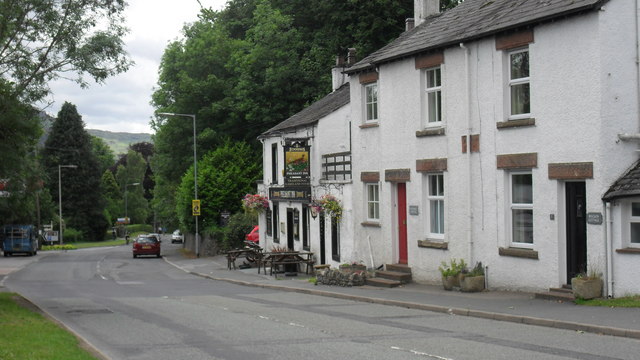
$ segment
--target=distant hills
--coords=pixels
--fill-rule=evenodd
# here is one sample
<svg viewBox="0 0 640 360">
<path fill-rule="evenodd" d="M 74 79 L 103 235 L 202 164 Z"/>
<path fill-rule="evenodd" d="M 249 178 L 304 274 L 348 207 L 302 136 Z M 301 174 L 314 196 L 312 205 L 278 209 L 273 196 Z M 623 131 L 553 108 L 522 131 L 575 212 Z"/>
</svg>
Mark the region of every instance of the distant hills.
<svg viewBox="0 0 640 360">
<path fill-rule="evenodd" d="M 129 145 L 141 142 L 152 142 L 151 138 L 151 134 L 143 133 L 136 133 L 114 132 L 92 129 L 87 129 L 87 132 L 92 135 L 102 139 L 108 144 L 111 149 L 116 155 L 125 154 L 128 150 Z"/>
<path fill-rule="evenodd" d="M 141 142 L 152 142 L 151 138 L 151 134 L 143 133 L 112 132 L 108 131 L 92 129 L 85 129 L 91 135 L 103 139 L 111 149 L 115 155 L 126 154 L 128 150 L 129 145 Z M 55 119 L 44 112 L 40 112 L 39 114 L 44 132 L 39 142 L 40 146 L 43 146 L 49 133 L 52 124 Z"/>
</svg>

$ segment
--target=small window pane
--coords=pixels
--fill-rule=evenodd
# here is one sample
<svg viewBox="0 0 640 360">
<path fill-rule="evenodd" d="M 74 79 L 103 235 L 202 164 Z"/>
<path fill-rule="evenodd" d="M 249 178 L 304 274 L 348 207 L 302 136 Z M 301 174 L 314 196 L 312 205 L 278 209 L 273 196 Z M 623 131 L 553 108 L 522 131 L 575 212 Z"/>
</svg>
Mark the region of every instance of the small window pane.
<svg viewBox="0 0 640 360">
<path fill-rule="evenodd" d="M 640 243 L 640 223 L 631 223 L 630 226 L 630 242 L 633 243 Z"/>
<path fill-rule="evenodd" d="M 531 174 L 513 174 L 512 177 L 512 203 L 517 204 L 533 204 L 532 183 L 532 178 Z"/>
<path fill-rule="evenodd" d="M 444 200 L 431 200 L 430 203 L 430 225 L 431 233 L 438 234 L 444 234 Z"/>
<path fill-rule="evenodd" d="M 441 86 L 441 72 L 440 68 L 438 68 L 427 71 L 427 86 L 428 88 L 432 88 Z"/>
<path fill-rule="evenodd" d="M 511 85 L 511 115 L 527 114 L 530 113 L 530 83 Z"/>
<path fill-rule="evenodd" d="M 443 175 L 430 175 L 429 178 L 430 183 L 429 190 L 429 195 L 434 196 L 444 196 L 443 179 Z"/>
<path fill-rule="evenodd" d="M 510 55 L 510 71 L 511 79 L 517 79 L 529 77 L 529 56 L 528 51 L 525 51 L 516 53 Z"/>
<path fill-rule="evenodd" d="M 636 217 L 636 216 L 640 217 L 640 203 L 634 202 L 632 204 L 632 216 Z"/>
<path fill-rule="evenodd" d="M 533 210 L 519 209 L 512 209 L 512 220 L 513 242 L 524 243 L 533 244 Z"/>
<path fill-rule="evenodd" d="M 431 124 L 431 122 L 441 122 L 441 91 L 434 91 L 427 94 L 428 108 L 428 120 Z"/>
</svg>

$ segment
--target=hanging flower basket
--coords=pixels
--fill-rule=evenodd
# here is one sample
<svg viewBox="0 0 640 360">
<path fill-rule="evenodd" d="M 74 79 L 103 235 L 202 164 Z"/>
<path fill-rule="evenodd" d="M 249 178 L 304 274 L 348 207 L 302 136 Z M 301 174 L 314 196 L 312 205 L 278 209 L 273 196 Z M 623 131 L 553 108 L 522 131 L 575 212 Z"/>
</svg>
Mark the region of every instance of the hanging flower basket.
<svg viewBox="0 0 640 360">
<path fill-rule="evenodd" d="M 343 209 L 339 200 L 335 196 L 328 194 L 322 196 L 320 200 L 316 202 L 322 207 L 322 209 L 326 212 L 331 216 L 336 218 L 339 221 L 341 218 Z"/>
<path fill-rule="evenodd" d="M 242 206 L 245 212 L 251 214 L 256 214 L 260 213 L 269 207 L 268 198 L 264 196 L 257 194 L 246 194 L 242 200 Z"/>
</svg>

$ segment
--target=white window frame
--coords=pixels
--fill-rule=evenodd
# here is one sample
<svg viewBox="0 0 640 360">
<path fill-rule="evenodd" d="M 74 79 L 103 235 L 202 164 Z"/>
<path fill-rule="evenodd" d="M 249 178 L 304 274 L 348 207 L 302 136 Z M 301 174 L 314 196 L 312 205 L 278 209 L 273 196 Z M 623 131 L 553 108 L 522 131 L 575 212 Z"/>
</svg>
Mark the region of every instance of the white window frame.
<svg viewBox="0 0 640 360">
<path fill-rule="evenodd" d="M 535 214 L 534 207 L 534 201 L 535 197 L 534 188 L 534 179 L 531 171 L 513 171 L 508 173 L 508 204 L 507 221 L 508 237 L 512 247 L 523 248 L 533 248 L 535 243 L 534 214 Z M 531 225 L 533 234 L 531 243 L 525 242 L 514 242 L 513 213 L 518 210 L 531 210 Z M 513 203 L 513 176 L 528 175 L 531 177 L 531 203 Z"/>
<path fill-rule="evenodd" d="M 428 68 L 423 70 L 424 76 L 424 119 L 425 123 L 424 127 L 433 127 L 442 126 L 443 122 L 442 105 L 443 104 L 442 97 L 442 65 Z M 429 87 L 429 83 L 430 75 L 438 70 L 440 83 L 434 87 Z M 440 100 L 436 104 L 435 115 L 436 119 L 435 120 L 431 118 L 431 109 L 433 105 L 430 102 L 430 95 L 434 94 Z"/>
<path fill-rule="evenodd" d="M 425 197 L 425 220 L 427 236 L 428 238 L 438 240 L 444 240 L 446 232 L 446 204 L 445 197 L 446 193 L 445 178 L 444 173 L 440 172 L 435 173 L 429 173 L 424 175 L 425 183 L 424 189 Z M 434 229 L 433 220 L 433 216 L 442 215 L 441 224 L 442 229 Z M 432 180 L 434 177 L 438 177 L 442 180 L 437 185 L 442 187 L 440 196 L 437 187 L 434 192 L 432 186 Z M 434 214 L 432 210 L 432 203 L 435 203 L 442 208 L 440 214 Z"/>
<path fill-rule="evenodd" d="M 363 89 L 364 119 L 365 123 L 373 123 L 378 122 L 379 118 L 379 91 L 378 82 L 377 81 L 369 83 L 363 85 Z M 372 89 L 375 88 L 375 98 L 373 101 L 369 101 L 369 95 L 370 89 Z M 374 113 L 370 113 L 369 109 L 370 104 L 375 109 Z"/>
<path fill-rule="evenodd" d="M 507 98 L 508 119 L 513 120 L 531 118 L 531 84 L 530 79 L 531 77 L 530 54 L 529 46 L 524 48 L 521 48 L 507 52 L 507 71 L 508 85 L 506 89 L 507 93 L 506 100 Z M 526 113 L 512 114 L 513 111 L 512 106 L 512 88 L 513 86 L 529 85 L 529 112 Z M 529 69 L 528 67 L 529 76 L 525 77 L 512 79 L 511 76 L 511 60 L 512 56 L 524 52 L 528 53 L 529 61 Z"/>
<path fill-rule="evenodd" d="M 640 242 L 632 242 L 631 233 L 631 223 L 640 224 L 640 216 L 633 216 L 633 203 L 640 204 L 640 198 L 633 198 L 625 201 L 625 210 L 626 214 L 623 218 L 622 224 L 623 228 L 624 247 L 635 248 L 640 248 Z"/>
<path fill-rule="evenodd" d="M 365 183 L 365 197 L 366 201 L 365 208 L 366 218 L 368 222 L 380 222 L 380 184 L 377 182 L 374 183 Z M 373 200 L 370 196 L 371 194 L 369 190 L 375 187 L 375 192 L 376 198 Z M 369 210 L 372 205 L 374 208 L 374 215 L 372 218 Z"/>
</svg>

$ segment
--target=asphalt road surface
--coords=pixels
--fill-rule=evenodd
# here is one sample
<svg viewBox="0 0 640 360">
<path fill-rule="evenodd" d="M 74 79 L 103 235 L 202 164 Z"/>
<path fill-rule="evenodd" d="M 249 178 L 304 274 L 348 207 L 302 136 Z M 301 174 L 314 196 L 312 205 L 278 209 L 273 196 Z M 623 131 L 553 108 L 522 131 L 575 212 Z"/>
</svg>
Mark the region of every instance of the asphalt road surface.
<svg viewBox="0 0 640 360">
<path fill-rule="evenodd" d="M 186 273 L 157 258 L 132 258 L 130 247 L 123 247 L 79 250 L 45 256 L 7 277 L 3 283 L 8 289 L 22 294 L 86 339 L 109 359 L 197 360 L 202 359 L 350 359 L 453 359 L 585 359 L 589 360 L 638 359 L 640 355 L 640 340 L 605 336 L 437 313 L 245 286 L 204 279 Z M 174 251 L 178 246 L 163 240 L 164 251 Z"/>
</svg>

